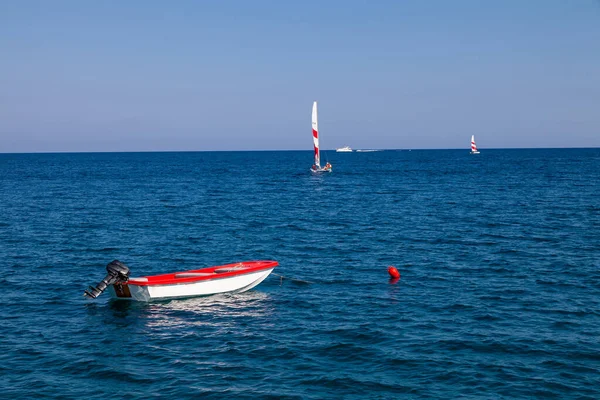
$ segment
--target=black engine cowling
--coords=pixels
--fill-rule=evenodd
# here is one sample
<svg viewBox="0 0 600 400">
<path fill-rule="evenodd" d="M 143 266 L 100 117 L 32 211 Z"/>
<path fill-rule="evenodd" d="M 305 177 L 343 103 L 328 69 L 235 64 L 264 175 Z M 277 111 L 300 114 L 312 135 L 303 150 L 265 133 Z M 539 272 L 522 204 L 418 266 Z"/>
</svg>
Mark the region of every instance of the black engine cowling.
<svg viewBox="0 0 600 400">
<path fill-rule="evenodd" d="M 117 260 L 115 260 L 110 263 L 106 266 L 107 271 L 107 275 L 105 277 L 96 287 L 90 286 L 89 289 L 84 291 L 84 296 L 91 298 L 96 298 L 105 291 L 108 286 L 120 282 L 127 282 L 129 279 L 129 268 L 123 263 Z"/>
</svg>

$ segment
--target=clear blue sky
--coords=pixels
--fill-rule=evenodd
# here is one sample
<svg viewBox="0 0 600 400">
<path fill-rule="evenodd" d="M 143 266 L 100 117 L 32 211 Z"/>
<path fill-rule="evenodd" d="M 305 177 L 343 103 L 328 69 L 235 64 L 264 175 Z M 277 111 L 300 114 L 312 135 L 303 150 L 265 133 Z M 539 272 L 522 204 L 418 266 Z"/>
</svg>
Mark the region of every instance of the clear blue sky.
<svg viewBox="0 0 600 400">
<path fill-rule="evenodd" d="M 53 1 L 0 0 L 0 152 L 311 149 L 312 143 L 310 123 L 312 100 L 319 101 L 319 124 L 325 149 L 347 145 L 357 148 L 468 148 L 471 134 L 475 134 L 479 147 L 600 147 L 600 0 L 517 0 L 495 1 L 462 0 L 362 1 L 357 0 L 249 1 Z"/>
</svg>

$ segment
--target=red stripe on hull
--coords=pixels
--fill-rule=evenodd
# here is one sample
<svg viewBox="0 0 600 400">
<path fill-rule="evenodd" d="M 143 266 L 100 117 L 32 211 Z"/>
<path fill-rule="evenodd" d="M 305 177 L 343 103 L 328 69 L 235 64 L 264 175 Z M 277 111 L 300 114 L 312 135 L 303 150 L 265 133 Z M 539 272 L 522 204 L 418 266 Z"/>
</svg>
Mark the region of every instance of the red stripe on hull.
<svg viewBox="0 0 600 400">
<path fill-rule="evenodd" d="M 133 279 L 127 282 L 128 285 L 145 286 L 162 285 L 166 285 L 182 283 L 189 283 L 199 281 L 204 281 L 214 279 L 219 279 L 241 275 L 268 269 L 274 268 L 279 265 L 277 261 L 266 260 L 264 261 L 250 261 L 206 268 L 152 276 L 141 277 L 141 279 L 146 279 L 146 281 L 138 280 Z M 214 270 L 231 268 L 231 271 L 221 272 Z M 184 277 L 177 277 L 178 273 L 184 275 Z M 195 273 L 202 276 L 194 276 Z"/>
</svg>

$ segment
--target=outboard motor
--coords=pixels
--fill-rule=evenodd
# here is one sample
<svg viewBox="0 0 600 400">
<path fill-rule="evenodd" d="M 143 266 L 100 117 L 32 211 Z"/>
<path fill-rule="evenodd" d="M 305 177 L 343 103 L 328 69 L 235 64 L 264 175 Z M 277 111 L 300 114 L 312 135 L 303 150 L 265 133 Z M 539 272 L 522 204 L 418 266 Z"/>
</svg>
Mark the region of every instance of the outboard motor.
<svg viewBox="0 0 600 400">
<path fill-rule="evenodd" d="M 105 277 L 96 287 L 90 286 L 89 289 L 84 291 L 84 296 L 91 298 L 96 298 L 105 291 L 108 286 L 120 282 L 127 282 L 129 279 L 129 268 L 124 264 L 117 260 L 115 260 L 108 264 L 106 268 L 108 273 Z"/>
</svg>

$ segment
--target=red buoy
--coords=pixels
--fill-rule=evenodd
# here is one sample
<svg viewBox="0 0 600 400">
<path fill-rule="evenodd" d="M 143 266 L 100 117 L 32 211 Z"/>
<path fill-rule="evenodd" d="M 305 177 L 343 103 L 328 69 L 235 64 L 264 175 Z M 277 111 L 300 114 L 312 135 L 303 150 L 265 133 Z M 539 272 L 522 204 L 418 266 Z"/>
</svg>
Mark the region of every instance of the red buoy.
<svg viewBox="0 0 600 400">
<path fill-rule="evenodd" d="M 388 272 L 391 278 L 395 279 L 399 279 L 400 278 L 400 274 L 398 270 L 393 266 L 389 266 L 388 268 Z"/>
</svg>

